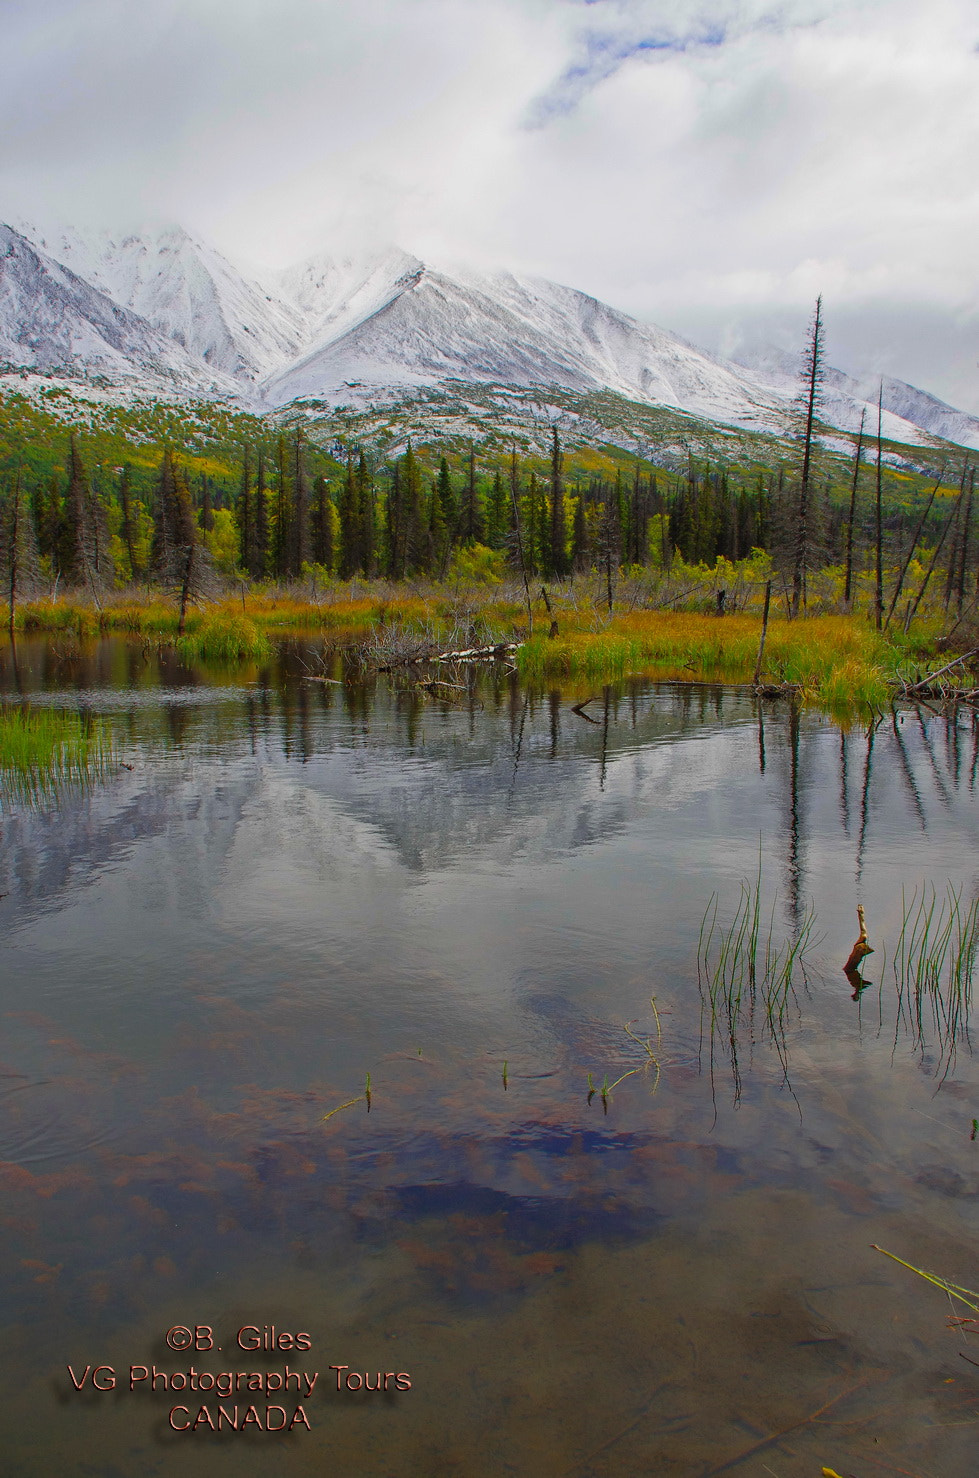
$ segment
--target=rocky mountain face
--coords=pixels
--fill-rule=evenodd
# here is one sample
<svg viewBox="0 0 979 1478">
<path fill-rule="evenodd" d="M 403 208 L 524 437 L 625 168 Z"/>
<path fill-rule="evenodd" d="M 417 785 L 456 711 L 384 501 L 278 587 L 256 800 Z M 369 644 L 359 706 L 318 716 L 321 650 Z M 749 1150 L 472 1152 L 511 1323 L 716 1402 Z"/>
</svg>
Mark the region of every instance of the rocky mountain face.
<svg viewBox="0 0 979 1478">
<path fill-rule="evenodd" d="M 774 351 L 742 364 L 721 359 L 658 327 L 640 322 L 581 292 L 542 279 L 460 268 L 438 270 L 395 247 L 344 259 L 321 254 L 279 274 L 248 274 L 179 227 L 126 235 L 0 227 L 0 358 L 8 367 L 125 384 L 155 395 L 176 392 L 238 400 L 253 409 L 276 409 L 298 402 L 358 408 L 382 393 L 420 393 L 445 384 L 548 388 L 584 394 L 609 391 L 641 406 L 656 406 L 711 423 L 779 435 L 789 424 L 799 382 L 794 358 Z M 933 435 L 979 448 L 979 421 L 896 379 L 884 381 L 884 436 L 910 444 L 927 444 Z M 822 418 L 827 425 L 854 431 L 863 412 L 875 432 L 877 388 L 829 368 L 825 373 Z"/>
</svg>

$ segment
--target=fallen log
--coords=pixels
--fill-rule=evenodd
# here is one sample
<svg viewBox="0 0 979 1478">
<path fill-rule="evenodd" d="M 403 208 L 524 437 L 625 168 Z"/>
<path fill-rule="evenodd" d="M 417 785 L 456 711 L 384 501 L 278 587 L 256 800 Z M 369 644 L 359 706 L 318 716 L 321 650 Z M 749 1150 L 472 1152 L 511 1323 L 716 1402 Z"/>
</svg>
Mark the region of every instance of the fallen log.
<svg viewBox="0 0 979 1478">
<path fill-rule="evenodd" d="M 956 658 L 940 669 L 928 675 L 913 685 L 904 685 L 903 692 L 909 694 L 929 688 L 935 680 L 959 665 L 974 657 L 979 656 L 979 648 L 970 651 Z"/>
<path fill-rule="evenodd" d="M 488 646 L 445 652 L 428 659 L 416 659 L 419 660 L 448 661 L 500 660 L 508 654 L 518 650 L 522 647 L 523 643 L 498 643 Z"/>
</svg>

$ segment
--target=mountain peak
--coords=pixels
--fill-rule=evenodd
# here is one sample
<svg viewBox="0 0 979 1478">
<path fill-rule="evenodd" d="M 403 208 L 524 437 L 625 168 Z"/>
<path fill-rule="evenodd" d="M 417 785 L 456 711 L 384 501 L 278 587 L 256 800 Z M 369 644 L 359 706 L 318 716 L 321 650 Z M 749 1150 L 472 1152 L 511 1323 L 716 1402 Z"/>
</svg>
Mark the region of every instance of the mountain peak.
<svg viewBox="0 0 979 1478">
<path fill-rule="evenodd" d="M 428 263 L 392 242 L 340 255 L 321 251 L 281 272 L 249 276 L 178 223 L 163 221 L 143 231 L 121 233 L 70 228 L 6 227 L 0 239 L 0 356 L 12 365 L 158 381 L 160 375 L 232 393 L 253 406 L 259 389 L 269 407 L 304 399 L 346 404 L 384 392 L 417 391 L 449 382 L 591 394 L 609 391 L 641 405 L 659 406 L 709 422 L 778 434 L 785 432 L 799 384 L 796 357 L 779 350 L 754 352 L 749 363 L 726 361 L 655 325 L 643 323 L 574 288 L 514 272 Z M 897 380 L 884 381 L 885 433 L 889 438 L 917 444 L 936 434 L 969 446 L 979 446 L 979 421 Z M 876 388 L 827 366 L 824 377 L 823 422 L 852 431 L 876 407 Z"/>
</svg>

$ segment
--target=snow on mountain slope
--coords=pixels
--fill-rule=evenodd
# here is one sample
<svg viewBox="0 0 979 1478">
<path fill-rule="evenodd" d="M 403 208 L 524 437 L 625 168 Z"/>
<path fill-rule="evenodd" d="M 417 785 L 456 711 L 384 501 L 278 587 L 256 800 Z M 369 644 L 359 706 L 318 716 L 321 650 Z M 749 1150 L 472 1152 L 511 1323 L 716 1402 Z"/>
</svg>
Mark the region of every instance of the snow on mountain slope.
<svg viewBox="0 0 979 1478">
<path fill-rule="evenodd" d="M 107 232 L 86 234 L 66 227 L 46 234 L 29 233 L 39 246 L 122 305 L 141 315 L 155 328 L 209 366 L 240 379 L 254 381 L 295 356 L 309 337 L 301 309 L 254 281 L 249 281 L 218 252 L 193 238 L 178 225 L 153 231 L 116 237 Z"/>
<path fill-rule="evenodd" d="M 147 392 L 173 383 L 261 408 L 304 399 L 347 405 L 365 403 L 381 392 L 413 394 L 449 381 L 588 394 L 608 390 L 642 406 L 662 407 L 722 425 L 782 435 L 788 430 L 799 385 L 797 357 L 772 350 L 737 362 L 723 360 L 652 324 L 642 323 L 577 290 L 541 279 L 453 266 L 438 270 L 392 245 L 347 258 L 319 254 L 261 283 L 177 226 L 126 236 L 24 226 L 22 234 L 5 227 L 0 247 L 0 360 L 42 372 L 146 382 Z M 884 380 L 884 433 L 890 440 L 921 445 L 935 434 L 979 449 L 979 421 L 896 379 Z M 877 383 L 825 369 L 821 418 L 828 425 L 855 432 L 862 410 L 875 431 Z"/>
<path fill-rule="evenodd" d="M 359 322 L 373 315 L 396 297 L 425 267 L 420 260 L 394 245 L 361 255 L 336 258 L 322 252 L 278 275 L 277 281 L 282 293 L 304 316 L 307 334 L 307 349 L 339 337 Z"/>
<path fill-rule="evenodd" d="M 0 225 L 0 358 L 9 364 L 44 371 L 128 379 L 139 377 L 150 383 L 214 390 L 220 388 L 214 376 L 208 376 L 170 339 L 156 332 L 144 319 L 126 309 L 84 279 L 34 247 L 25 237 L 8 227 Z"/>
<path fill-rule="evenodd" d="M 823 371 L 820 415 L 830 424 L 855 432 L 859 427 L 861 412 L 866 413 L 866 434 L 876 434 L 879 386 L 883 386 L 882 433 L 886 439 L 921 445 L 931 436 L 939 436 L 965 446 L 979 448 L 979 419 L 949 406 L 931 395 L 894 378 L 867 376 L 858 379 L 828 365 Z M 759 383 L 781 391 L 785 396 L 799 392 L 801 356 L 774 348 L 749 352 L 736 361 L 757 376 Z"/>
<path fill-rule="evenodd" d="M 578 291 L 544 281 L 501 273 L 454 272 L 452 276 L 408 263 L 401 279 L 384 285 L 381 305 L 345 328 L 353 314 L 327 316 L 321 342 L 299 361 L 264 384 L 268 401 L 279 406 L 301 397 L 351 400 L 353 387 L 434 385 L 447 379 L 518 385 L 555 385 L 578 392 L 609 389 L 627 397 L 761 430 L 780 430 L 784 419 L 784 396 L 760 389 L 750 376 L 723 364 L 662 330 L 642 324 Z"/>
<path fill-rule="evenodd" d="M 952 407 L 928 393 L 892 377 L 883 377 L 883 403 L 885 410 L 932 435 L 941 437 L 961 445 L 979 449 L 979 418 Z M 879 380 L 870 376 L 858 378 L 843 376 L 850 394 L 872 405 L 876 417 L 877 395 Z"/>
</svg>

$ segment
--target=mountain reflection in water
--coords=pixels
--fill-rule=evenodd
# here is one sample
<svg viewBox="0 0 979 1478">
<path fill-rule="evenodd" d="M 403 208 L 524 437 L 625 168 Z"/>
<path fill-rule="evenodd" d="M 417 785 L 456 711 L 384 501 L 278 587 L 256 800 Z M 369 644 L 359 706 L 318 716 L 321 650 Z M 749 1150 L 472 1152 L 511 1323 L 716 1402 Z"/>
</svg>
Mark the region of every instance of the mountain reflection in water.
<svg viewBox="0 0 979 1478">
<path fill-rule="evenodd" d="M 306 683 L 301 642 L 287 643 L 268 666 L 222 675 L 108 642 L 59 654 L 54 643 L 18 644 L 18 685 L 27 701 L 89 708 L 110 723 L 132 768 L 47 806 L 3 801 L 0 903 L 4 1044 L 0 1054 L 0 1175 L 4 1189 L 4 1451 L 15 1474 L 303 1474 L 330 1465 L 353 1474 L 709 1474 L 743 1457 L 742 1472 L 861 1471 L 865 1463 L 970 1475 L 968 1334 L 945 1330 L 940 1295 L 873 1254 L 873 1241 L 972 1287 L 979 1174 L 969 1130 L 979 1099 L 969 1041 L 972 967 L 915 1004 L 916 981 L 894 970 L 911 895 L 975 897 L 977 728 L 971 718 L 910 710 L 842 732 L 826 718 L 731 689 L 636 682 L 595 691 L 588 724 L 573 709 L 588 693 L 526 692 L 507 674 L 473 674 L 448 702 L 400 682 Z M 160 1394 L 104 1399 L 72 1391 L 65 1362 L 185 1364 L 161 1342 L 172 1324 L 232 1330 L 245 1323 L 312 1332 L 306 1367 L 323 1371 L 304 1429 L 284 1438 L 172 1433 Z M 792 940 L 810 909 L 821 937 L 787 991 L 777 1027 L 746 991 L 715 1035 L 698 978 L 698 935 L 711 897 L 723 922 L 757 878 L 759 914 L 776 942 Z M 328 1387 L 332 1364 L 411 1371 L 412 1390 L 370 1400 Z M 857 989 L 842 972 L 862 901 L 873 946 Z M 654 1042 L 661 1075 L 643 1071 L 645 1039 Z"/>
</svg>

